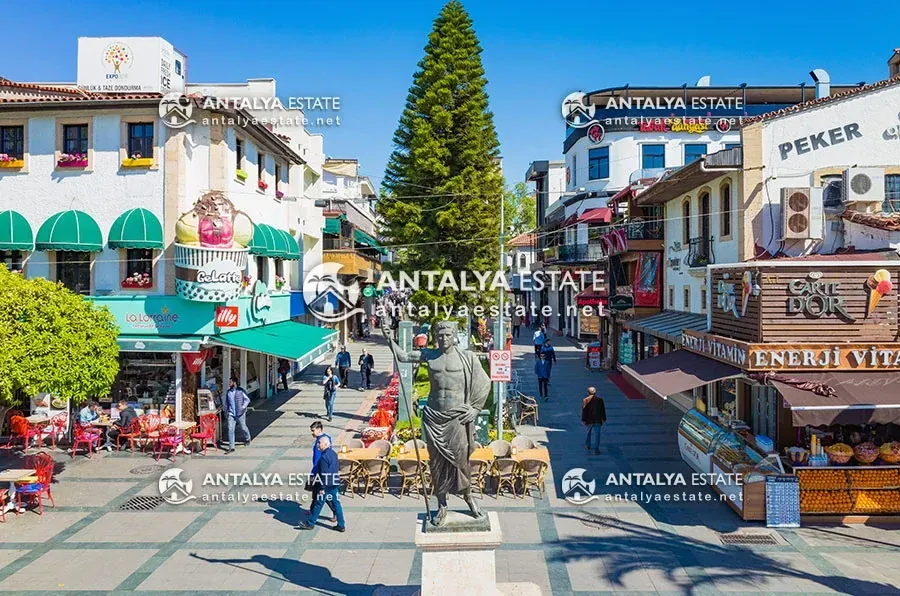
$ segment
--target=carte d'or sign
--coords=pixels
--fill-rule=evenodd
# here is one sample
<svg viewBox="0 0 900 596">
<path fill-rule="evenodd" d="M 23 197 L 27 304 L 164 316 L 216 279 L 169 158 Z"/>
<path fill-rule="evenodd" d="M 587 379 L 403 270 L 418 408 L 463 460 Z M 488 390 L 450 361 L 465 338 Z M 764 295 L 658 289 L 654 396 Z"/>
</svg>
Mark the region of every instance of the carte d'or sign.
<svg viewBox="0 0 900 596">
<path fill-rule="evenodd" d="M 900 370 L 900 343 L 842 343 L 838 344 L 746 343 L 714 335 L 684 330 L 682 336 L 682 348 L 751 372 L 777 371 L 788 372 L 805 372 L 847 370 Z"/>
</svg>

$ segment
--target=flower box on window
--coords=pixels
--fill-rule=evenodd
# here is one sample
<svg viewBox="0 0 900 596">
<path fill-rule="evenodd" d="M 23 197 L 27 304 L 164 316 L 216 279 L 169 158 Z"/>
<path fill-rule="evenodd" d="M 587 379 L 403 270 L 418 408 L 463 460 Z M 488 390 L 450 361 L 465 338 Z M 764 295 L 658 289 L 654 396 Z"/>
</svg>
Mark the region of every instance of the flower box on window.
<svg viewBox="0 0 900 596">
<path fill-rule="evenodd" d="M 0 154 L 0 168 L 14 169 L 18 169 L 24 167 L 24 160 L 16 158 L 7 154 Z"/>
<path fill-rule="evenodd" d="M 152 287 L 152 279 L 149 274 L 145 273 L 144 274 L 136 273 L 120 282 L 123 289 L 147 289 Z"/>
<path fill-rule="evenodd" d="M 143 157 L 141 154 L 137 153 L 122 161 L 121 166 L 125 168 L 147 168 L 153 165 L 153 157 Z"/>
<path fill-rule="evenodd" d="M 268 184 L 263 180 L 258 180 L 258 187 L 259 189 L 264 191 L 268 188 Z"/>
<path fill-rule="evenodd" d="M 286 279 L 283 277 L 276 275 L 274 281 L 276 290 L 281 291 L 285 288 L 286 284 Z"/>
<path fill-rule="evenodd" d="M 64 154 L 62 154 L 57 162 L 57 167 L 64 168 L 84 168 L 88 166 L 88 159 L 86 155 L 77 153 L 73 154 Z"/>
<path fill-rule="evenodd" d="M 247 179 L 248 175 L 245 171 L 240 169 L 236 169 L 235 175 L 238 180 L 244 181 Z"/>
<path fill-rule="evenodd" d="M 281 199 L 284 197 L 284 193 L 281 191 L 276 189 L 275 196 L 277 199 Z"/>
</svg>

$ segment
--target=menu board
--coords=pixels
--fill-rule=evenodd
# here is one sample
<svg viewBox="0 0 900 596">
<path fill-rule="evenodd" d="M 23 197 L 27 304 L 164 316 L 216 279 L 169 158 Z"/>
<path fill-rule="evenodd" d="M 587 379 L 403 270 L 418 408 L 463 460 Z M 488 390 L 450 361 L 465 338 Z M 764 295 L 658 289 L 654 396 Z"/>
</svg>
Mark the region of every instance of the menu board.
<svg viewBox="0 0 900 596">
<path fill-rule="evenodd" d="M 766 527 L 796 528 L 800 527 L 800 500 L 799 479 L 795 476 L 766 476 Z"/>
</svg>

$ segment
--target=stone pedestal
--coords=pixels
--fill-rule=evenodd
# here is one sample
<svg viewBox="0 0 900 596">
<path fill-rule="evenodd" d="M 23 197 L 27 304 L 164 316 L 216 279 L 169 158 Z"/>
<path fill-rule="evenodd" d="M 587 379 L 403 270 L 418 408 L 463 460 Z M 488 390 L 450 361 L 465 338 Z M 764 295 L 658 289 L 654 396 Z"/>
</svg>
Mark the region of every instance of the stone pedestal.
<svg viewBox="0 0 900 596">
<path fill-rule="evenodd" d="M 422 575 L 421 596 L 443 596 L 449 594 L 464 594 L 468 596 L 497 596 L 495 550 L 501 545 L 501 532 L 497 512 L 488 512 L 489 530 L 473 531 L 466 528 L 467 521 L 474 521 L 467 515 L 451 511 L 444 525 L 439 528 L 429 527 L 424 517 L 415 538 L 416 545 L 422 552 Z"/>
</svg>

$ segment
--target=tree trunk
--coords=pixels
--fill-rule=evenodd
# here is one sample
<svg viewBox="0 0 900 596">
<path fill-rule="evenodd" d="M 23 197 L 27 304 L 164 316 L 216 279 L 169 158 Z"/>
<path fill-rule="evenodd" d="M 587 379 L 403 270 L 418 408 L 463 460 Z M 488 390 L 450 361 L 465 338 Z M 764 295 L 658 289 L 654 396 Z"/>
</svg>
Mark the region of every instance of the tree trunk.
<svg viewBox="0 0 900 596">
<path fill-rule="evenodd" d="M 182 419 L 185 421 L 198 421 L 197 412 L 197 398 L 198 380 L 199 374 L 189 372 L 186 366 L 183 371 L 182 382 Z"/>
</svg>

